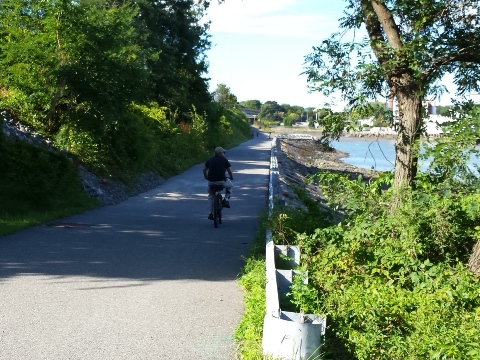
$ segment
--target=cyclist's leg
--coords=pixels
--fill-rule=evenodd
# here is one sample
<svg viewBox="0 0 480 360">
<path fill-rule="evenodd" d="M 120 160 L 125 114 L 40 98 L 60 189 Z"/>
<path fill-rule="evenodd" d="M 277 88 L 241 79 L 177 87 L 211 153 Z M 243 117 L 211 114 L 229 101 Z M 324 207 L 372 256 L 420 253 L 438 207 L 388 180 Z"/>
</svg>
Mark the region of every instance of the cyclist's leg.
<svg viewBox="0 0 480 360">
<path fill-rule="evenodd" d="M 216 193 L 214 197 L 213 204 L 213 216 L 214 226 L 217 227 L 220 222 L 220 216 L 221 208 L 221 204 L 219 204 L 220 199 L 219 201 L 218 197 L 221 196 L 219 193 Z"/>
<path fill-rule="evenodd" d="M 214 191 L 211 190 L 210 185 L 210 184 L 207 185 L 208 199 L 208 208 L 209 214 L 208 218 L 211 220 L 213 220 L 213 207 L 214 195 Z"/>
<path fill-rule="evenodd" d="M 231 194 L 231 190 L 233 186 L 232 180 L 228 179 L 225 182 L 225 190 L 226 188 L 225 199 L 226 201 L 230 201 Z"/>
<path fill-rule="evenodd" d="M 214 210 L 213 208 L 214 198 L 215 191 L 210 188 L 210 185 L 224 185 L 224 182 L 222 181 L 210 182 L 209 180 L 207 190 L 208 188 L 209 210 L 210 214 L 212 214 Z"/>
</svg>

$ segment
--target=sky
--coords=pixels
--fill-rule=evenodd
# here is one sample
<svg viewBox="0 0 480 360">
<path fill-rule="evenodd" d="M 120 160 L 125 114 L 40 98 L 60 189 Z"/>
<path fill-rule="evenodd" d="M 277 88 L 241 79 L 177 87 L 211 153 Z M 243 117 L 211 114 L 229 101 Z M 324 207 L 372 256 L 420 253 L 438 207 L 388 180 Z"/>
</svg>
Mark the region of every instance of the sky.
<svg viewBox="0 0 480 360">
<path fill-rule="evenodd" d="M 225 84 L 237 98 L 239 102 L 249 100 L 258 100 L 263 103 L 267 101 L 275 101 L 280 104 L 287 104 L 305 107 L 315 107 L 327 101 L 320 93 L 309 94 L 306 75 L 301 75 L 305 66 L 305 56 L 313 52 L 312 46 L 317 46 L 334 32 L 338 30 L 338 19 L 343 15 L 344 1 L 334 0 L 228 0 L 218 6 L 217 0 L 213 0 L 208 11 L 211 24 L 210 30 L 212 47 L 207 53 L 209 64 L 210 91 L 214 91 L 218 84 Z"/>
<path fill-rule="evenodd" d="M 344 107 L 338 98 L 324 98 L 321 93 L 309 93 L 306 75 L 301 75 L 305 70 L 305 56 L 313 52 L 313 46 L 318 46 L 325 39 L 338 30 L 339 20 L 343 15 L 346 2 L 338 0 L 228 0 L 219 5 L 216 0 L 212 0 L 207 16 L 211 21 L 210 29 L 212 48 L 207 51 L 209 66 L 208 78 L 211 92 L 215 91 L 218 84 L 225 84 L 236 97 L 239 102 L 249 100 L 258 100 L 262 103 L 269 101 L 307 108 L 320 106 L 327 102 L 331 104 L 333 109 Z M 447 94 L 437 105 L 448 103 L 451 96 Z"/>
</svg>

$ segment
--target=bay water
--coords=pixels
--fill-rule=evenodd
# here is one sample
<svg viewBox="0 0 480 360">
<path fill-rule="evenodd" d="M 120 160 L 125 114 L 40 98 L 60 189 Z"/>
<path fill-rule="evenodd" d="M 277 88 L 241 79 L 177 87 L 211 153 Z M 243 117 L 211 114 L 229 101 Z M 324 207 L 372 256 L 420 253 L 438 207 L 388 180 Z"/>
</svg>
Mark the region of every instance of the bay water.
<svg viewBox="0 0 480 360">
<path fill-rule="evenodd" d="M 374 169 L 380 171 L 392 171 L 395 167 L 395 140 L 390 138 L 356 137 L 341 137 L 339 141 L 334 141 L 330 144 L 337 150 L 347 153 L 347 157 L 340 159 L 346 163 L 360 168 Z M 476 172 L 475 165 L 480 167 L 480 157 L 472 155 L 470 162 L 470 168 Z M 421 170 L 427 170 L 430 161 L 426 160 L 419 164 Z M 308 135 L 318 137 L 314 132 L 304 132 L 300 131 L 295 134 Z"/>
<path fill-rule="evenodd" d="M 345 137 L 331 143 L 334 148 L 338 150 L 349 154 L 349 156 L 342 159 L 345 163 L 359 167 L 378 170 L 379 171 L 389 171 L 394 169 L 395 165 L 395 150 L 394 146 L 395 142 L 393 139 L 361 138 Z"/>
</svg>

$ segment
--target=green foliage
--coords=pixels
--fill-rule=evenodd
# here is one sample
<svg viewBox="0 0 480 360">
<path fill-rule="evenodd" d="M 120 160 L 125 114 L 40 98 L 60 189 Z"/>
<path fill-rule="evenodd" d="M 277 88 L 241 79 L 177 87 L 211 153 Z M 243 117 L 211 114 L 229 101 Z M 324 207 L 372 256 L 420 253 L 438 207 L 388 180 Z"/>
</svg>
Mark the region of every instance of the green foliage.
<svg viewBox="0 0 480 360">
<path fill-rule="evenodd" d="M 214 100 L 226 108 L 232 108 L 236 106 L 237 104 L 237 97 L 233 94 L 231 92 L 229 87 L 228 87 L 224 84 L 218 84 L 216 89 L 214 93 L 213 92 Z"/>
<path fill-rule="evenodd" d="M 98 130 L 114 117 L 111 113 L 120 113 L 130 101 L 142 98 L 146 75 L 141 54 L 142 39 L 134 27 L 134 22 L 138 12 L 136 7 L 127 3 L 106 7 L 97 2 L 88 4 L 69 2 L 55 2 L 33 1 L 20 3 L 8 0 L 1 3 L 0 11 L 8 20 L 8 26 L 2 28 L 3 36 L 0 45 L 3 55 L 0 59 L 0 72 L 4 81 L 5 90 L 1 95 L 2 107 L 29 124 L 40 130 L 54 134 L 64 122 L 71 111 L 89 113 L 79 125 L 88 131 Z"/>
<path fill-rule="evenodd" d="M 29 124 L 38 128 L 41 124 L 45 124 L 50 97 L 54 93 L 55 76 L 48 70 L 56 66 L 54 20 L 54 10 L 51 5 L 38 1 L 22 2 L 7 0 L 0 3 L 0 14 L 2 21 L 0 48 L 0 75 L 2 82 L 0 97 L 0 103 L 3 108 L 8 108 L 13 115 L 21 115 L 30 120 Z"/>
<path fill-rule="evenodd" d="M 340 113 L 328 112 L 324 117 L 320 118 L 318 122 L 322 129 L 322 133 L 319 141 L 327 145 L 333 140 L 339 140 L 346 130 L 347 131 L 353 129 L 355 124 L 350 121 L 348 117 L 348 114 L 344 112 Z"/>
<path fill-rule="evenodd" d="M 112 113 L 120 113 L 133 101 L 141 99 L 145 96 L 146 74 L 144 67 L 141 44 L 145 46 L 144 40 L 135 27 L 135 19 L 139 14 L 138 8 L 134 5 L 127 2 L 121 5 L 115 4 L 106 8 L 102 3 L 70 5 L 63 11 L 58 30 L 62 47 L 58 50 L 60 58 L 59 81 L 65 79 L 68 90 L 67 94 L 74 97 L 78 107 L 103 114 L 100 119 L 96 119 L 95 123 L 103 123 L 113 119 L 106 114 Z"/>
<path fill-rule="evenodd" d="M 425 152 L 422 157 L 425 161 L 431 159 L 426 175 L 429 182 L 447 184 L 450 186 L 459 185 L 454 189 L 457 191 L 465 192 L 465 188 L 471 189 L 478 188 L 478 179 L 474 171 L 478 172 L 478 165 L 469 166 L 469 160 L 474 157 L 478 157 L 479 153 L 479 148 L 474 146 L 480 138 L 480 108 L 471 101 L 463 103 L 456 102 L 452 108 L 455 117 L 454 121 L 445 123 L 441 125 L 443 131 L 446 135 L 437 139 L 431 144 L 425 145 Z"/>
<path fill-rule="evenodd" d="M 189 138 L 184 142 L 192 149 L 191 154 L 200 154 L 189 161 L 198 160 L 205 150 L 204 140 L 200 140 L 206 128 L 200 129 L 197 125 L 203 121 L 211 101 L 206 81 L 201 75 L 207 70 L 204 52 L 209 46 L 207 25 L 200 25 L 202 11 L 192 0 L 155 2 L 149 1 L 112 3 L 107 6 L 101 1 L 77 2 L 48 2 L 36 0 L 24 2 L 5 0 L 0 5 L 0 13 L 3 18 L 0 42 L 0 74 L 3 80 L 0 90 L 0 108 L 6 110 L 19 120 L 55 139 L 59 145 L 75 154 L 91 168 L 114 177 L 128 176 L 125 172 L 143 171 L 151 164 L 169 174 L 179 169 L 163 169 L 166 162 L 157 165 L 151 160 L 164 153 L 174 134 L 184 134 L 180 139 Z M 152 122 L 131 108 L 132 104 L 156 108 L 168 107 L 173 114 L 173 122 L 165 130 L 167 134 L 161 134 L 158 128 L 151 128 Z M 222 141 L 231 139 L 234 135 L 228 128 L 229 119 L 217 117 L 209 120 Z"/>
<path fill-rule="evenodd" d="M 447 106 L 437 105 L 436 108 L 436 114 L 442 116 L 449 117 L 453 114 L 451 114 L 452 110 L 451 110 L 453 106 L 449 105 Z"/>
<path fill-rule="evenodd" d="M 196 113 L 192 113 L 191 118 L 193 119 L 191 123 L 181 122 L 177 123 L 176 118 L 176 114 L 169 113 L 168 109 L 158 107 L 155 103 L 151 103 L 150 106 L 143 106 L 139 105 L 133 106 L 137 119 L 145 130 L 138 132 L 138 148 L 144 149 L 142 160 L 144 166 L 154 170 L 167 177 L 178 173 L 189 166 L 199 162 L 207 156 L 208 148 L 206 136 L 206 127 L 205 120 Z M 134 162 L 137 161 L 135 155 L 127 158 Z M 132 164 L 127 164 L 129 169 L 134 168 Z M 175 161 L 172 161 L 172 154 L 175 154 Z M 129 135 L 130 139 L 134 134 L 130 133 Z"/>
<path fill-rule="evenodd" d="M 283 114 L 286 110 L 277 103 L 278 102 L 272 101 L 266 101 L 261 107 L 259 115 L 259 119 L 261 119 L 261 121 L 266 121 L 281 122 L 283 118 Z"/>
<path fill-rule="evenodd" d="M 206 121 L 207 131 L 206 129 L 207 144 L 208 148 L 214 148 L 220 144 L 224 144 L 223 146 L 228 147 L 238 142 L 239 139 L 247 140 L 250 136 L 250 129 L 247 118 L 240 109 L 236 108 L 227 109 L 214 101 L 209 107 L 206 114 Z M 236 140 L 235 137 L 239 137 Z"/>
<path fill-rule="evenodd" d="M 383 95 L 386 99 L 396 97 L 400 109 L 397 132 L 396 153 L 398 158 L 394 186 L 399 188 L 406 184 L 413 186 L 413 178 L 417 171 L 417 161 L 412 149 L 420 138 L 424 113 L 421 103 L 429 95 L 441 95 L 445 89 L 437 84 L 445 74 L 452 73 L 460 95 L 466 92 L 476 92 L 480 91 L 478 54 L 480 49 L 479 14 L 476 10 L 479 1 L 474 0 L 462 2 L 462 6 L 447 0 L 437 1 L 430 0 L 422 1 L 407 0 L 397 1 L 367 1 L 361 2 L 351 0 L 347 2 L 343 18 L 339 20 L 341 28 L 345 30 L 333 34 L 314 49 L 313 53 L 305 57 L 309 65 L 305 71 L 312 90 L 321 92 L 327 96 L 338 92 L 347 103 L 348 110 L 362 109 L 368 101 Z M 337 140 L 339 132 L 345 128 L 346 117 L 339 116 L 327 119 L 326 136 Z M 344 40 L 347 33 L 355 34 L 359 27 L 365 27 L 367 36 L 359 41 L 355 38 L 348 42 Z"/>
<path fill-rule="evenodd" d="M 268 228 L 272 230 L 272 239 L 276 244 L 287 245 L 291 245 L 297 234 L 304 233 L 313 233 L 318 226 L 325 227 L 330 226 L 333 222 L 332 214 L 323 207 L 320 202 L 309 198 L 305 191 L 296 187 L 294 190 L 305 206 L 301 208 L 285 207 L 281 207 L 278 203 L 274 208 L 269 220 Z"/>
<path fill-rule="evenodd" d="M 476 338 L 479 334 L 474 325 L 479 315 L 478 280 L 461 265 L 451 266 L 444 263 L 433 263 L 428 259 L 422 260 L 416 256 L 420 245 L 400 239 L 388 239 L 388 231 L 377 223 L 357 222 L 354 227 L 339 227 L 332 229 L 319 230 L 307 241 L 311 242 L 315 237 L 317 249 L 308 260 L 311 280 L 318 288 L 322 309 L 326 311 L 335 327 L 331 331 L 341 338 L 344 345 L 355 358 L 362 359 L 380 358 L 385 359 L 406 358 L 418 359 L 431 358 L 435 353 L 445 357 L 454 354 L 458 356 L 479 348 Z M 338 349 L 329 349 L 334 355 Z"/>
<path fill-rule="evenodd" d="M 387 108 L 385 104 L 378 101 L 363 103 L 359 104 L 348 111 L 349 115 L 349 119 L 353 122 L 363 119 L 373 118 L 373 126 L 383 127 L 390 126 L 393 122 L 393 117 L 392 110 Z"/>
<path fill-rule="evenodd" d="M 71 160 L 64 155 L 39 148 L 22 141 L 14 142 L 5 141 L 2 136 L 0 143 L 0 155 L 2 159 L 0 163 L 0 181 L 2 185 L 0 189 L 0 236 L 31 225 L 91 208 L 96 205 L 96 201 L 89 198 L 84 192 L 74 165 Z"/>
<path fill-rule="evenodd" d="M 295 123 L 300 120 L 300 116 L 298 114 L 294 113 L 289 113 L 283 118 L 284 126 L 288 126 L 290 127 Z"/>
<path fill-rule="evenodd" d="M 390 187 L 392 183 L 392 174 L 387 172 L 383 173 L 379 176 L 367 182 L 360 176 L 355 179 L 351 179 L 349 175 L 338 174 L 325 171 L 320 171 L 313 176 L 307 178 L 307 182 L 317 182 L 323 195 L 326 197 L 331 208 L 335 211 L 341 210 L 350 216 L 364 212 L 370 209 L 371 213 L 375 213 L 377 210 L 381 214 L 387 206 L 390 200 L 389 196 L 389 192 L 383 194 L 383 198 L 378 198 L 384 189 Z"/>
<path fill-rule="evenodd" d="M 126 113 L 119 115 L 115 121 L 111 121 L 108 127 L 97 133 L 85 131 L 73 122 L 68 122 L 62 126 L 55 139 L 57 145 L 74 154 L 87 163 L 92 170 L 107 177 L 111 177 L 128 181 L 137 173 L 152 170 L 161 174 L 166 177 L 176 174 L 187 167 L 202 161 L 210 154 L 212 149 L 220 145 L 226 147 L 235 145 L 247 139 L 250 132 L 247 120 L 241 111 L 236 109 L 228 110 L 218 104 L 212 103 L 209 109 L 209 113 L 202 116 L 194 111 L 189 116 L 190 122 L 180 121 L 177 114 L 170 111 L 166 108 L 158 106 L 154 101 L 146 105 L 132 104 Z M 170 154 L 176 154 L 173 162 Z M 81 118 L 83 114 L 77 114 L 77 118 Z"/>
<path fill-rule="evenodd" d="M 319 295 L 317 290 L 315 287 L 308 283 L 308 274 L 305 272 L 299 273 L 301 274 L 294 275 L 291 287 L 291 291 L 286 294 L 290 301 L 295 307 L 293 311 L 306 314 L 318 313 L 318 311 L 321 307 L 319 300 Z M 282 307 L 282 311 L 286 309 Z"/>
<path fill-rule="evenodd" d="M 165 106 L 177 112 L 180 119 L 188 121 L 193 105 L 198 113 L 203 114 L 207 109 L 211 100 L 207 80 L 201 76 L 207 72 L 208 64 L 205 53 L 210 47 L 209 35 L 207 34 L 209 23 L 203 24 L 203 9 L 192 0 L 166 0 L 161 2 L 153 0 L 141 0 L 137 2 L 141 16 L 137 18 L 137 26 L 140 32 L 146 35 L 147 46 L 144 50 L 150 93 L 148 99 L 158 102 L 160 106 Z"/>
<path fill-rule="evenodd" d="M 303 233 L 296 231 L 294 222 L 288 224 L 293 227 L 283 234 L 293 234 L 288 243 L 298 242 L 302 249 L 304 270 L 308 270 L 310 283 L 317 289 L 316 293 L 301 283 L 291 288 L 295 304 L 309 311 L 328 314 L 328 325 L 325 353 L 328 358 L 387 359 L 464 358 L 465 354 L 476 355 L 480 352 L 479 329 L 475 324 L 480 318 L 480 281 L 464 267 L 478 235 L 475 229 L 480 222 L 477 192 L 468 196 L 445 191 L 444 187 L 431 186 L 428 191 L 402 189 L 402 206 L 391 208 L 390 203 L 390 191 L 383 190 L 391 180 L 391 175 L 373 180 L 370 184 L 333 174 L 320 173 L 317 177 L 323 193 L 333 207 L 341 207 L 345 212 L 345 220 L 335 226 L 319 226 L 313 232 Z"/>
<path fill-rule="evenodd" d="M 242 318 L 235 331 L 235 338 L 239 346 L 238 351 L 241 353 L 242 359 L 251 359 L 261 355 L 262 330 L 265 313 L 265 305 L 266 301 L 265 294 L 265 260 L 256 260 L 248 259 L 244 269 L 244 273 L 240 280 L 240 284 L 244 291 L 244 311 Z M 261 356 L 257 358 L 261 359 Z"/>
<path fill-rule="evenodd" d="M 248 100 L 246 101 L 241 101 L 239 104 L 243 107 L 247 109 L 256 110 L 260 110 L 262 103 L 258 100 Z"/>
</svg>

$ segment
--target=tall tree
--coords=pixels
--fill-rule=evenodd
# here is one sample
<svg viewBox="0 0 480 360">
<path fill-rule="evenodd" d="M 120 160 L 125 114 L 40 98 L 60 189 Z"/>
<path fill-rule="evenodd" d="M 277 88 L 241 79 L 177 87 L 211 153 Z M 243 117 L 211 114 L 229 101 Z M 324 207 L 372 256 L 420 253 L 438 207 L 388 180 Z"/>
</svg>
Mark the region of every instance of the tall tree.
<svg viewBox="0 0 480 360">
<path fill-rule="evenodd" d="M 211 101 L 207 80 L 203 77 L 206 73 L 208 66 L 205 53 L 210 47 L 208 31 L 209 23 L 201 25 L 200 21 L 203 15 L 202 8 L 195 5 L 194 0 L 139 0 L 140 15 L 138 19 L 138 28 L 146 33 L 148 45 L 145 55 L 146 59 L 152 100 L 156 101 L 161 105 L 177 110 L 182 115 L 189 113 L 193 104 L 199 112 L 204 110 L 205 105 Z"/>
<path fill-rule="evenodd" d="M 61 125 L 63 115 L 69 111 L 88 115 L 82 118 L 98 124 L 113 112 L 122 111 L 131 101 L 142 99 L 143 80 L 145 76 L 144 64 L 141 54 L 141 39 L 132 24 L 138 12 L 136 6 L 128 3 L 119 4 L 94 0 L 87 3 L 66 1 L 52 2 L 37 0 L 24 1 L 4 0 L 0 3 L 0 14 L 2 21 L 0 47 L 0 74 L 2 79 L 1 86 L 4 90 L 0 95 L 0 99 L 10 111 L 53 134 Z"/>
<path fill-rule="evenodd" d="M 394 187 L 399 188 L 404 185 L 412 186 L 417 171 L 418 143 L 422 130 L 424 111 L 421 103 L 427 95 L 441 93 L 442 87 L 437 85 L 445 73 L 453 73 L 459 94 L 480 90 L 480 27 L 479 0 L 345 0 L 347 4 L 345 12 L 346 16 L 340 21 L 340 28 L 347 30 L 363 27 L 367 30 L 367 38 L 359 42 L 342 42 L 345 32 L 334 34 L 319 46 L 314 48 L 314 52 L 305 58 L 310 65 L 305 69 L 312 88 L 327 94 L 339 90 L 352 107 L 358 106 L 368 99 L 374 99 L 381 93 L 393 96 L 397 99 L 399 108 L 398 125 L 398 134 L 395 145 L 396 157 Z"/>
<path fill-rule="evenodd" d="M 113 112 L 126 113 L 122 110 L 133 101 L 145 102 L 154 101 L 175 111 L 184 119 L 189 116 L 193 106 L 202 114 L 212 101 L 207 82 L 204 76 L 207 70 L 205 52 L 209 45 L 208 24 L 201 24 L 202 9 L 191 0 L 139 1 L 83 0 L 79 1 L 1 0 L 0 5 L 1 24 L 0 29 L 0 105 L 36 126 L 55 133 L 62 124 L 67 111 L 77 111 L 70 119 L 81 116 L 82 120 L 75 123 L 83 125 L 89 122 L 99 124 L 107 118 L 119 118 Z"/>
<path fill-rule="evenodd" d="M 259 114 L 259 118 L 262 120 L 267 120 L 281 122 L 283 119 L 283 114 L 285 113 L 285 109 L 281 106 L 275 101 L 266 101 L 261 107 L 260 113 Z"/>
<path fill-rule="evenodd" d="M 255 110 L 260 110 L 262 103 L 258 100 L 248 100 L 240 102 L 240 105 L 248 109 Z"/>
<path fill-rule="evenodd" d="M 123 113 L 132 101 L 141 101 L 145 94 L 146 74 L 143 56 L 145 42 L 135 27 L 135 19 L 138 15 L 138 7 L 131 3 L 126 2 L 120 5 L 115 2 L 109 5 L 103 1 L 83 2 L 76 4 L 65 1 L 57 14 L 57 28 L 56 35 L 60 67 L 58 71 L 58 91 L 73 99 L 77 109 L 95 114 L 94 118 L 101 119 L 108 122 L 114 120 L 117 114 Z"/>
<path fill-rule="evenodd" d="M 237 97 L 233 94 L 231 92 L 230 88 L 228 87 L 224 84 L 218 84 L 216 89 L 213 95 L 214 95 L 214 100 L 222 105 L 227 108 L 233 108 L 237 103 Z"/>
</svg>

